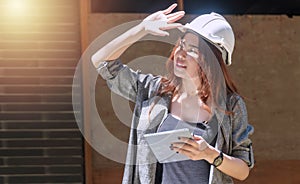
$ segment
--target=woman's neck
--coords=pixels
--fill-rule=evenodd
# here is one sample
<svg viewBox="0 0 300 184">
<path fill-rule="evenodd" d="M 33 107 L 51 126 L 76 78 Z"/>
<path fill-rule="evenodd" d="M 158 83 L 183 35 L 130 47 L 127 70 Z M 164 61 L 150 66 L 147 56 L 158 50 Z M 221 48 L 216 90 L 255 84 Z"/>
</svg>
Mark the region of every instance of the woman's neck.
<svg viewBox="0 0 300 184">
<path fill-rule="evenodd" d="M 194 96 L 198 95 L 198 89 L 197 91 L 199 84 L 200 86 L 200 81 L 196 79 L 182 79 L 181 87 L 180 85 L 179 88 L 179 93 L 186 93 L 186 95 L 190 96 Z"/>
</svg>

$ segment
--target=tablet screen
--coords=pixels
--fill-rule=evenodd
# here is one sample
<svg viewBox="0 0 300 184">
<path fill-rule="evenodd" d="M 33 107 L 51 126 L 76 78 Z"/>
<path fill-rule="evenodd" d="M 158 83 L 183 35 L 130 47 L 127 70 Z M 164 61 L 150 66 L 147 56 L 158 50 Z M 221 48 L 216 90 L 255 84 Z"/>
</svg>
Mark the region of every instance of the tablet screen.
<svg viewBox="0 0 300 184">
<path fill-rule="evenodd" d="M 160 163 L 176 162 L 177 161 L 189 160 L 190 159 L 186 156 L 182 154 L 177 153 L 173 150 L 170 149 L 171 144 L 179 141 L 178 137 L 185 137 L 192 138 L 192 136 L 188 128 L 183 128 L 185 129 L 180 129 L 149 134 L 145 134 L 144 137 L 155 156 Z"/>
</svg>

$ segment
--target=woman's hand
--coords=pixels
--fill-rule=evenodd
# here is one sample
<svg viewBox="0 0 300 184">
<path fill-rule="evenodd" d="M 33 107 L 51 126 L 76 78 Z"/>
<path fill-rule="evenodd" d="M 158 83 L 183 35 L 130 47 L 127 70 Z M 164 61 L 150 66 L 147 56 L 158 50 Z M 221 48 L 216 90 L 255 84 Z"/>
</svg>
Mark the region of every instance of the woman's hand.
<svg viewBox="0 0 300 184">
<path fill-rule="evenodd" d="M 164 10 L 159 11 L 150 15 L 143 20 L 139 25 L 135 26 L 119 36 L 115 38 L 100 49 L 91 57 L 91 59 L 95 67 L 98 68 L 100 63 L 104 61 L 110 60 L 114 60 L 120 57 L 124 53 L 127 48 L 140 39 L 149 33 L 155 35 L 162 36 L 166 36 L 170 34 L 166 30 L 167 30 L 183 26 L 178 23 L 173 23 L 180 19 L 184 16 L 184 11 L 174 12 L 176 13 L 171 13 L 178 4 L 173 4 L 168 8 Z"/>
<path fill-rule="evenodd" d="M 211 158 L 216 155 L 210 155 L 210 153 L 211 153 L 209 149 L 214 149 L 200 136 L 196 136 L 194 135 L 192 139 L 190 138 L 182 137 L 180 138 L 180 142 L 173 143 L 172 146 L 173 150 L 181 154 L 183 154 L 190 158 L 192 160 L 200 160 L 204 159 L 211 163 Z"/>
<path fill-rule="evenodd" d="M 182 24 L 178 23 L 173 23 L 175 22 L 183 17 L 185 13 L 184 11 L 180 11 L 173 13 L 171 13 L 177 5 L 176 3 L 174 4 L 173 4 L 169 7 L 167 9 L 156 12 L 150 15 L 143 20 L 142 25 L 143 25 L 146 32 L 154 35 L 161 36 L 168 36 L 169 34 L 166 30 L 177 28 L 182 26 Z"/>
<path fill-rule="evenodd" d="M 214 159 L 219 155 L 219 151 L 217 150 L 206 142 L 202 137 L 198 136 L 194 136 L 191 140 L 191 138 L 180 137 L 180 142 L 173 143 L 172 145 L 172 149 L 177 152 L 181 154 L 183 154 L 190 158 L 192 160 L 200 160 L 205 159 L 208 163 L 213 163 Z M 240 180 L 244 180 L 248 177 L 249 173 L 249 168 L 246 163 L 242 160 L 241 159 L 230 156 L 223 153 L 223 160 L 222 164 L 218 167 L 219 170 L 228 175 Z"/>
</svg>

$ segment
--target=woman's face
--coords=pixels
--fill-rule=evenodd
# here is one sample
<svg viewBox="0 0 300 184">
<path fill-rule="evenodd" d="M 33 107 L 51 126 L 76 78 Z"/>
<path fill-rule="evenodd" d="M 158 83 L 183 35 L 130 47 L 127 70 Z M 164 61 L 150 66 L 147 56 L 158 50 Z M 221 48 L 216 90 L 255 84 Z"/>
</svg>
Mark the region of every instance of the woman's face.
<svg viewBox="0 0 300 184">
<path fill-rule="evenodd" d="M 199 43 L 199 39 L 198 36 L 192 33 L 187 33 L 180 41 L 179 45 L 176 49 L 174 55 L 174 74 L 178 77 L 182 78 L 183 79 L 194 79 L 199 76 L 198 75 L 199 67 L 198 62 L 201 56 L 201 54 L 198 48 Z"/>
</svg>

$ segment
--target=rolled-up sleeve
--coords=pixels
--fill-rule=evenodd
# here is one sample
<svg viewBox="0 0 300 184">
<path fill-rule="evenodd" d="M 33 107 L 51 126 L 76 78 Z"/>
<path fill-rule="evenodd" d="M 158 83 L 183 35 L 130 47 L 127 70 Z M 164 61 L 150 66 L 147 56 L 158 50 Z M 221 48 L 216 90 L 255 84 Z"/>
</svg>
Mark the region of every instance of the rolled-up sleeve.
<svg viewBox="0 0 300 184">
<path fill-rule="evenodd" d="M 252 145 L 252 141 L 250 140 L 249 135 L 253 134 L 254 130 L 253 126 L 252 126 L 248 123 L 248 119 L 246 107 L 244 102 L 242 98 L 238 96 L 234 99 L 236 100 L 233 107 L 232 126 L 232 156 L 241 159 L 247 163 L 250 168 L 253 168 L 254 164 L 254 157 Z"/>
<path fill-rule="evenodd" d="M 119 58 L 118 60 L 108 61 L 102 62 L 97 69 L 98 72 L 104 80 L 106 80 L 108 87 L 115 93 L 131 101 L 136 102 L 136 98 L 138 93 L 138 91 L 142 89 L 144 93 L 148 93 L 149 97 L 153 92 L 155 92 L 161 78 L 157 76 L 155 77 L 150 74 L 142 74 L 138 71 L 134 71 L 126 65 L 122 64 Z"/>
<path fill-rule="evenodd" d="M 114 60 L 110 61 L 107 61 L 100 63 L 99 67 L 97 69 L 98 73 L 100 74 L 102 78 L 106 80 L 113 79 L 124 66 L 123 65 L 120 61 L 121 60 Z"/>
</svg>

